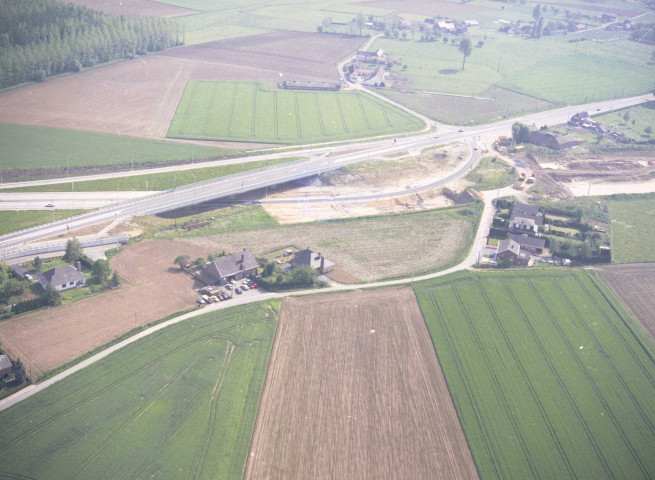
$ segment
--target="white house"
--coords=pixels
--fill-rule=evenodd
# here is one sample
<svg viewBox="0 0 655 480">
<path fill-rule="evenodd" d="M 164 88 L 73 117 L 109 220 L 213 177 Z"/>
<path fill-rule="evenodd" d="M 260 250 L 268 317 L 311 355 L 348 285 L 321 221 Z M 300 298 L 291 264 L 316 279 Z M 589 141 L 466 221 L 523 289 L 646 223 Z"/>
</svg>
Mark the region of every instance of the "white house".
<svg viewBox="0 0 655 480">
<path fill-rule="evenodd" d="M 71 265 L 65 265 L 47 271 L 38 275 L 37 279 L 40 285 L 46 290 L 48 286 L 52 286 L 56 291 L 61 291 L 86 285 L 86 276 Z"/>
</svg>

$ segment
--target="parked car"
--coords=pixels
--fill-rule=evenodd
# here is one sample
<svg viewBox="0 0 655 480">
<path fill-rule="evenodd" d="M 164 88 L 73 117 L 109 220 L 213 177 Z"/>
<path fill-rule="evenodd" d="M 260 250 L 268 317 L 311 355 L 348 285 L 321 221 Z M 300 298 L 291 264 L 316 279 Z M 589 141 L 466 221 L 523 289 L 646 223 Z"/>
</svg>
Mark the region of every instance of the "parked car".
<svg viewBox="0 0 655 480">
<path fill-rule="evenodd" d="M 240 287 L 236 287 L 234 291 L 238 294 L 241 294 L 242 292 L 242 291 Z"/>
<path fill-rule="evenodd" d="M 240 288 L 245 291 L 248 290 L 249 290 L 249 289 L 248 285 L 244 284 L 240 287 Z"/>
<path fill-rule="evenodd" d="M 460 128 L 459 130 L 458 128 L 458 131 L 459 133 L 463 133 L 464 130 Z"/>
<path fill-rule="evenodd" d="M 258 284 L 256 283 L 252 283 L 250 286 L 251 289 L 256 289 L 258 286 Z"/>
<path fill-rule="evenodd" d="M 236 283 L 237 282 L 233 279 L 232 278 L 229 282 L 230 284 L 235 285 Z"/>
<path fill-rule="evenodd" d="M 227 284 L 225 288 L 229 290 L 232 290 L 233 288 L 234 287 L 230 284 Z"/>
</svg>

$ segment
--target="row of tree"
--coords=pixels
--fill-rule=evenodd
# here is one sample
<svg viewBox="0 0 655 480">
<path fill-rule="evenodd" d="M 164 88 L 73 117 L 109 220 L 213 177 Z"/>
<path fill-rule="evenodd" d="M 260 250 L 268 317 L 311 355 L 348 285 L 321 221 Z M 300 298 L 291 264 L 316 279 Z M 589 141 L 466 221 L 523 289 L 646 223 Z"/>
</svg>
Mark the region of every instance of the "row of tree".
<svg viewBox="0 0 655 480">
<path fill-rule="evenodd" d="M 84 68 L 120 59 L 130 58 L 182 44 L 183 36 L 177 25 L 168 19 L 147 17 L 131 20 L 122 17 L 113 17 L 90 9 L 86 7 L 63 3 L 56 0 L 36 0 L 28 2 L 17 2 L 13 0 L 0 0 L 0 89 L 28 81 L 41 81 L 50 76 L 68 72 L 76 72 Z"/>
</svg>

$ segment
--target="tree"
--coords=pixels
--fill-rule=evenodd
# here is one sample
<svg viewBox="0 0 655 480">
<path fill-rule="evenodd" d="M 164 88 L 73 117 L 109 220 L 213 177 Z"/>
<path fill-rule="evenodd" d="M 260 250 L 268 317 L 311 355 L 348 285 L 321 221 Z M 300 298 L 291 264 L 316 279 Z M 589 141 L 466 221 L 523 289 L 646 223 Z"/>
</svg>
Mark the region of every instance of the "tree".
<svg viewBox="0 0 655 480">
<path fill-rule="evenodd" d="M 512 135 L 514 142 L 518 144 L 523 143 L 528 143 L 531 131 L 529 126 L 526 125 L 519 122 L 515 122 L 512 126 Z"/>
<path fill-rule="evenodd" d="M 75 237 L 67 241 L 65 253 L 63 257 L 64 260 L 69 263 L 73 263 L 84 256 L 81 246 L 78 239 Z"/>
<path fill-rule="evenodd" d="M 60 292 L 50 285 L 47 286 L 44 298 L 46 299 L 47 305 L 52 306 L 56 306 L 61 304 L 61 296 Z"/>
<path fill-rule="evenodd" d="M 110 281 L 110 283 L 112 286 L 116 286 L 120 285 L 120 279 L 117 272 L 115 271 L 114 271 Z"/>
<path fill-rule="evenodd" d="M 205 258 L 201 257 L 199 257 L 194 260 L 194 265 L 198 268 L 202 267 L 206 262 Z"/>
<path fill-rule="evenodd" d="M 182 255 L 177 256 L 174 261 L 174 264 L 178 265 L 180 269 L 184 269 L 189 263 L 190 259 L 190 256 L 186 254 L 182 254 Z"/>
<path fill-rule="evenodd" d="M 36 256 L 33 261 L 33 267 L 36 272 L 40 272 L 42 268 L 42 263 L 43 263 L 39 256 Z"/>
<path fill-rule="evenodd" d="M 462 70 L 464 70 L 465 61 L 467 57 L 471 54 L 472 50 L 472 46 L 471 41 L 469 38 L 463 38 L 460 43 L 458 49 L 459 47 L 459 51 L 463 54 L 463 59 Z"/>
<path fill-rule="evenodd" d="M 111 268 L 108 261 L 104 259 L 99 259 L 93 263 L 92 274 L 100 284 L 105 284 L 111 273 Z"/>
<path fill-rule="evenodd" d="M 307 265 L 304 265 L 297 268 L 293 271 L 292 278 L 292 283 L 297 286 L 312 286 L 315 280 L 318 275 L 317 271 Z"/>
<path fill-rule="evenodd" d="M 356 17 L 355 22 L 356 24 L 359 29 L 359 34 L 361 37 L 362 33 L 362 29 L 365 24 L 365 21 L 363 16 L 361 13 Z"/>
<path fill-rule="evenodd" d="M 533 10 L 533 11 L 532 15 L 535 20 L 535 22 L 540 18 L 541 18 L 542 13 L 541 10 L 541 5 L 539 4 L 537 4 Z"/>
</svg>

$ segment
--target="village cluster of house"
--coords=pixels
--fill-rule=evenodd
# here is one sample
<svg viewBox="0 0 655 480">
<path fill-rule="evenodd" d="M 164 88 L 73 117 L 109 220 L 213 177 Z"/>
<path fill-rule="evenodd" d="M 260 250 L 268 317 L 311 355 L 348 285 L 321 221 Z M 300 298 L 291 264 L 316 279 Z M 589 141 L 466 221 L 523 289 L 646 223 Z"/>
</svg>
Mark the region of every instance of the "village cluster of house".
<svg viewBox="0 0 655 480">
<path fill-rule="evenodd" d="M 507 238 L 500 241 L 497 247 L 496 256 L 496 261 L 499 264 L 518 265 L 530 265 L 534 258 L 542 255 L 545 248 L 545 239 L 539 237 L 540 234 L 544 227 L 544 218 L 538 207 L 520 203 L 513 205 L 511 216 L 509 222 L 509 230 Z"/>
<path fill-rule="evenodd" d="M 583 131 L 594 133 L 598 135 L 602 135 L 606 138 L 610 139 L 619 143 L 626 143 L 630 141 L 625 135 L 616 132 L 604 124 L 594 121 L 586 110 L 573 115 L 567 123 L 571 128 Z"/>
<path fill-rule="evenodd" d="M 241 252 L 236 254 L 221 257 L 205 264 L 195 274 L 196 278 L 207 285 L 224 285 L 230 283 L 232 280 L 237 281 L 245 279 L 252 275 L 256 275 L 258 270 L 258 263 L 254 255 L 250 250 L 245 249 Z M 326 274 L 333 270 L 335 264 L 331 261 L 327 259 L 321 254 L 307 248 L 293 254 L 293 258 L 282 268 L 297 268 L 301 266 L 309 266 L 321 274 Z"/>
</svg>

